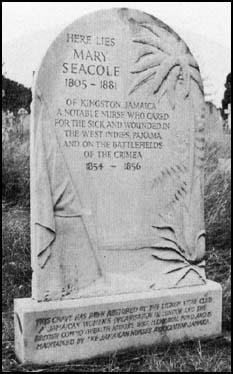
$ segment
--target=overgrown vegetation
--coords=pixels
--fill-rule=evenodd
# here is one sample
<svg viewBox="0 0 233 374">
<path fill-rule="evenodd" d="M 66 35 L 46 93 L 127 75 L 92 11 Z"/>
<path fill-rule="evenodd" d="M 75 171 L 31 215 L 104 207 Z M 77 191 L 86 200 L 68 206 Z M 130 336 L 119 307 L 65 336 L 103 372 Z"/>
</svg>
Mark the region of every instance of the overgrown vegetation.
<svg viewBox="0 0 233 374">
<path fill-rule="evenodd" d="M 229 73 L 226 78 L 225 87 L 224 96 L 222 102 L 222 108 L 221 113 L 224 120 L 228 117 L 227 116 L 225 112 L 225 109 L 227 109 L 229 104 L 231 103 L 231 73 Z"/>
<path fill-rule="evenodd" d="M 2 241 L 2 252 L 3 256 L 2 263 L 2 303 L 3 311 L 10 311 L 13 307 L 13 299 L 16 297 L 25 297 L 30 296 L 31 288 L 30 246 L 29 211 L 20 210 L 20 209 L 11 208 L 7 211 L 3 212 Z"/>
<path fill-rule="evenodd" d="M 220 168 L 218 163 L 218 159 L 223 157 L 226 158 L 231 158 L 231 149 L 229 140 L 228 139 L 222 143 L 216 143 L 208 144 L 206 148 L 205 179 L 205 197 L 204 195 L 205 220 L 207 236 L 207 247 L 215 247 L 220 249 L 231 248 L 231 175 Z"/>
</svg>

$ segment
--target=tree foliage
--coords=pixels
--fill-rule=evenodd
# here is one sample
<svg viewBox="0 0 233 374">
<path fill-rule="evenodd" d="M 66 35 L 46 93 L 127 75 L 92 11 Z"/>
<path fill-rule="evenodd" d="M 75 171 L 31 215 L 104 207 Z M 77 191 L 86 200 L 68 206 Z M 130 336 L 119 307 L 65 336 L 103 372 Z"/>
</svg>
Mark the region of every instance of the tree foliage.
<svg viewBox="0 0 233 374">
<path fill-rule="evenodd" d="M 19 83 L 9 79 L 2 75 L 2 90 L 4 91 L 4 95 L 2 95 L 2 110 L 5 111 L 9 110 L 9 111 L 14 113 L 16 115 L 18 111 L 21 108 L 25 108 L 30 114 L 30 105 L 32 100 L 32 96 L 31 89 L 26 87 Z"/>
<path fill-rule="evenodd" d="M 225 88 L 226 88 L 224 93 L 224 97 L 222 101 L 222 116 L 224 120 L 227 119 L 227 114 L 223 111 L 228 108 L 228 104 L 231 103 L 231 73 L 229 73 L 226 78 Z"/>
</svg>

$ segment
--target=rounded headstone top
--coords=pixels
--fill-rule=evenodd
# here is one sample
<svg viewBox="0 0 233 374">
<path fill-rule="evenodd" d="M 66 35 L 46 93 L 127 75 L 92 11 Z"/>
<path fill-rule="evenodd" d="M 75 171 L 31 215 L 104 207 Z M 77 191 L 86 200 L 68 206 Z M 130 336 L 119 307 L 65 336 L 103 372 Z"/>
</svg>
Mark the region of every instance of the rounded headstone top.
<svg viewBox="0 0 233 374">
<path fill-rule="evenodd" d="M 27 115 L 28 113 L 26 109 L 24 108 L 20 108 L 18 111 L 18 115 Z"/>
<path fill-rule="evenodd" d="M 184 95 L 188 97 L 190 90 L 190 81 L 194 82 L 203 95 L 203 88 L 198 65 L 185 42 L 179 36 L 176 32 L 156 17 L 140 11 L 126 8 L 114 8 L 106 10 L 100 10 L 79 18 L 63 30 L 51 45 L 42 61 L 35 81 L 38 92 L 44 88 L 44 97 L 48 99 L 52 97 L 54 90 L 61 90 L 65 89 L 56 84 L 57 78 L 62 76 L 65 86 L 73 84 L 73 91 L 83 93 L 87 85 L 94 94 L 97 88 L 95 82 L 88 82 L 87 79 L 91 78 L 95 79 L 100 78 L 105 79 L 114 78 L 118 80 L 118 91 L 125 91 L 120 95 L 129 95 L 133 97 L 139 93 L 142 96 L 151 96 L 158 99 L 166 90 L 172 106 L 176 106 L 172 97 L 177 82 L 184 81 Z"/>
</svg>

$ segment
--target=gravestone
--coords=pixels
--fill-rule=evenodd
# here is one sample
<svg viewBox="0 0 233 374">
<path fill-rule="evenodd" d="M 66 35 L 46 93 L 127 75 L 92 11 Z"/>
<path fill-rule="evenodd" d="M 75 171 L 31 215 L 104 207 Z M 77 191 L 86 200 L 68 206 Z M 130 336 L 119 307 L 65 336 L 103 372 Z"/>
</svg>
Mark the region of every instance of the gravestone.
<svg viewBox="0 0 233 374">
<path fill-rule="evenodd" d="M 30 125 L 30 116 L 27 111 L 26 109 L 22 108 L 18 111 L 17 131 L 17 132 L 22 141 L 23 140 L 27 139 L 29 137 Z"/>
<path fill-rule="evenodd" d="M 9 136 L 8 129 L 6 127 L 2 127 L 2 144 L 10 142 L 9 141 Z"/>
<path fill-rule="evenodd" d="M 218 161 L 218 168 L 224 173 L 229 173 L 230 175 L 231 171 L 231 158 L 219 158 Z"/>
<path fill-rule="evenodd" d="M 204 130 L 205 125 L 203 87 L 198 66 L 188 47 L 173 30 L 155 17 L 141 12 L 127 9 L 112 9 L 91 14 L 78 20 L 64 30 L 52 44 L 42 62 L 34 80 L 31 133 L 31 218 L 32 298 L 15 299 L 15 346 L 17 357 L 25 364 L 49 364 L 93 357 L 124 349 L 152 344 L 159 344 L 217 335 L 221 333 L 221 286 L 205 278 L 205 241 L 203 195 Z"/>
<path fill-rule="evenodd" d="M 227 116 L 226 125 L 226 130 L 230 132 L 231 132 L 231 105 L 229 102 L 228 107 L 228 108 L 224 110 L 224 112 Z"/>
<path fill-rule="evenodd" d="M 7 110 L 6 119 L 6 124 L 9 130 L 10 130 L 14 131 L 15 129 L 15 117 L 14 113 L 9 111 L 10 110 Z"/>
<path fill-rule="evenodd" d="M 7 143 L 13 137 L 16 132 L 16 123 L 15 118 L 16 120 L 14 113 L 7 110 L 5 117 L 4 128 L 5 126 L 5 137 Z"/>
<path fill-rule="evenodd" d="M 27 110 L 24 108 L 20 108 L 18 111 L 18 116 L 19 120 L 18 127 L 18 133 L 22 138 L 25 131 L 24 129 L 25 127 L 24 122 L 25 124 L 25 118 L 27 118 L 28 114 Z"/>
<path fill-rule="evenodd" d="M 223 124 L 223 120 L 219 109 L 211 102 L 206 102 L 205 121 L 205 138 L 207 143 L 216 142 L 223 142 L 224 138 Z"/>
</svg>

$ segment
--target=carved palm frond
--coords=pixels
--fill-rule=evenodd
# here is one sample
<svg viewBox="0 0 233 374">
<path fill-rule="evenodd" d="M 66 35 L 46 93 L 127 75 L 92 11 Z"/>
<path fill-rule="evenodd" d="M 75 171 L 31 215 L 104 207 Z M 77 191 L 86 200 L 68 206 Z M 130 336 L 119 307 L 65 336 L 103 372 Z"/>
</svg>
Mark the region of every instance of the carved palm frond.
<svg viewBox="0 0 233 374">
<path fill-rule="evenodd" d="M 163 249 L 172 251 L 174 256 L 178 257 L 183 261 L 188 261 L 187 256 L 187 245 L 181 231 L 179 229 L 178 231 L 178 226 L 173 222 L 172 224 L 171 222 L 165 223 L 165 218 L 167 222 L 168 220 L 163 216 L 166 214 L 160 214 L 161 219 L 162 217 L 162 222 L 161 224 L 157 224 L 152 226 L 153 228 L 157 229 L 158 235 L 160 239 L 159 240 L 157 244 L 156 242 L 156 248 L 163 248 Z"/>
<path fill-rule="evenodd" d="M 195 136 L 195 141 L 194 139 L 195 145 L 195 166 L 198 168 L 203 168 L 204 163 L 205 159 L 205 146 L 206 146 L 204 130 L 205 130 L 205 116 L 204 107 L 199 118 L 198 117 L 196 121 Z"/>
<path fill-rule="evenodd" d="M 152 184 L 152 188 L 155 189 L 162 188 L 164 191 L 167 188 L 172 189 L 171 200 L 166 200 L 168 205 L 174 204 L 182 199 L 183 202 L 188 191 L 187 188 L 187 168 L 184 164 L 180 163 L 181 164 L 176 164 L 168 166 L 162 169 L 158 175 L 154 179 Z"/>
<path fill-rule="evenodd" d="M 173 252 L 174 256 L 178 256 L 190 264 L 196 265 L 200 263 L 204 258 L 205 234 L 205 230 L 199 230 L 192 240 L 189 234 L 185 233 L 182 227 L 184 223 L 184 225 L 192 230 L 193 226 L 192 223 L 193 208 L 187 204 L 185 206 L 185 221 L 181 222 L 177 213 L 178 208 L 178 204 L 171 204 L 167 210 L 163 210 L 163 212 L 159 213 L 160 223 L 157 223 L 151 227 L 156 229 L 159 239 L 155 246 L 158 249 L 169 250 Z M 187 200 L 186 196 L 183 200 Z"/>
<path fill-rule="evenodd" d="M 181 79 L 184 81 L 184 97 L 188 96 L 190 92 L 190 84 L 191 80 L 196 83 L 201 92 L 203 93 L 203 87 L 198 65 L 185 44 L 182 40 L 178 38 L 176 34 L 155 24 L 133 21 L 140 28 L 140 37 L 133 39 L 133 42 L 141 47 L 136 58 L 134 69 L 130 72 L 137 77 L 136 81 L 131 89 L 129 94 L 133 93 L 153 79 L 153 94 L 158 96 L 159 101 L 164 94 L 167 93 L 172 109 L 176 105 L 173 99 L 176 86 L 178 80 Z"/>
<path fill-rule="evenodd" d="M 204 113 L 202 112 L 200 116 L 195 116 L 194 120 L 192 136 L 190 140 L 191 144 L 188 148 L 187 154 L 181 154 L 181 148 L 179 148 L 179 159 L 173 160 L 166 166 L 161 169 L 153 180 L 152 187 L 157 195 L 160 195 L 160 191 L 166 191 L 166 195 L 160 204 L 160 208 L 158 212 L 159 223 L 153 226 L 156 230 L 160 239 L 156 245 L 159 248 L 169 248 L 181 254 L 191 263 L 199 262 L 203 259 L 204 253 L 205 232 L 199 228 L 202 227 L 194 220 L 195 210 L 199 208 L 198 203 L 195 199 L 201 192 L 199 169 L 203 166 L 205 149 L 204 128 Z M 178 211 L 183 211 L 180 217 Z"/>
<path fill-rule="evenodd" d="M 205 267 L 205 260 L 203 259 L 195 263 L 192 262 L 185 258 L 185 256 L 181 254 L 176 250 L 173 250 L 171 247 L 167 248 L 161 247 L 159 248 L 157 247 L 153 249 L 152 256 L 157 259 L 165 262 L 170 264 L 169 268 L 165 267 L 164 273 L 166 274 L 177 273 L 177 281 L 175 285 L 177 285 L 191 270 L 195 272 L 204 283 L 205 281 L 205 277 L 203 277 L 203 271 Z M 152 289 L 153 287 L 155 285 L 152 285 Z"/>
<path fill-rule="evenodd" d="M 176 147 L 178 157 L 161 170 L 157 174 L 153 180 L 152 187 L 157 195 L 159 195 L 159 189 L 167 192 L 165 198 L 160 203 L 158 214 L 159 219 L 153 227 L 157 230 L 158 241 L 153 248 L 153 257 L 169 262 L 175 266 L 168 272 L 180 272 L 180 280 L 192 269 L 201 277 L 200 270 L 204 265 L 204 242 L 205 232 L 200 229 L 200 225 L 193 219 L 195 209 L 199 209 L 195 201 L 196 197 L 200 190 L 200 177 L 199 168 L 203 167 L 205 145 L 204 136 L 204 116 L 198 117 L 194 116 L 189 125 L 189 146 L 177 136 L 173 140 L 177 142 Z M 172 31 L 162 24 L 154 22 L 139 22 L 131 20 L 134 26 L 134 35 L 133 42 L 137 48 L 134 65 L 130 72 L 135 79 L 128 94 L 132 94 L 146 87 L 156 98 L 158 103 L 165 94 L 173 110 L 175 107 L 177 86 L 181 82 L 183 97 L 185 99 L 190 96 L 191 86 L 197 88 L 203 96 L 203 86 L 198 65 L 184 42 Z M 196 112 L 193 105 L 192 111 Z M 194 105 L 191 99 L 190 104 Z"/>
</svg>

